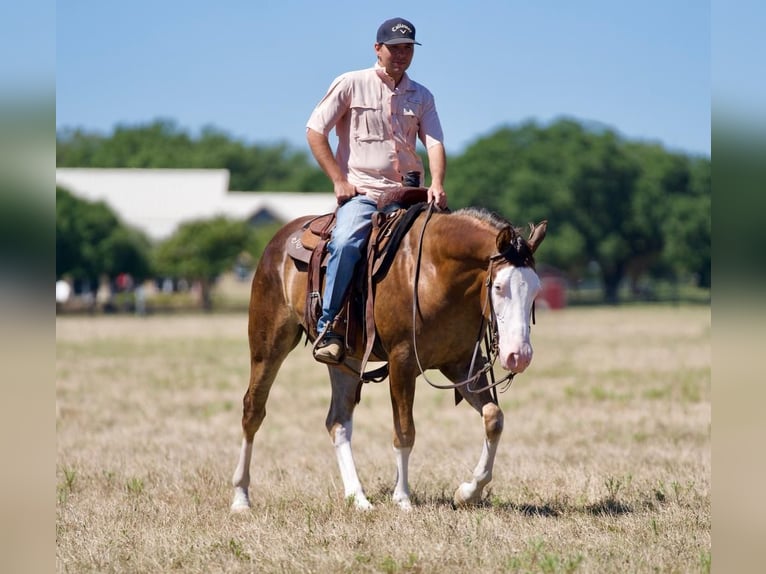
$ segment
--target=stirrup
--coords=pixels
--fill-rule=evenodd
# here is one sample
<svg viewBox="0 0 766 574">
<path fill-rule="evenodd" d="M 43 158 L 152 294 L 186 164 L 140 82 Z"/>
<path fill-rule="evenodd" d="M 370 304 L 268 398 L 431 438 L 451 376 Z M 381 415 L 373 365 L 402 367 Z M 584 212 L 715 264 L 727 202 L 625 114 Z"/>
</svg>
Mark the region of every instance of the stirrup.
<svg viewBox="0 0 766 574">
<path fill-rule="evenodd" d="M 345 342 L 342 336 L 330 331 L 327 331 L 317 338 L 312 350 L 313 355 L 315 360 L 327 364 L 336 365 L 342 363 L 345 353 Z"/>
</svg>

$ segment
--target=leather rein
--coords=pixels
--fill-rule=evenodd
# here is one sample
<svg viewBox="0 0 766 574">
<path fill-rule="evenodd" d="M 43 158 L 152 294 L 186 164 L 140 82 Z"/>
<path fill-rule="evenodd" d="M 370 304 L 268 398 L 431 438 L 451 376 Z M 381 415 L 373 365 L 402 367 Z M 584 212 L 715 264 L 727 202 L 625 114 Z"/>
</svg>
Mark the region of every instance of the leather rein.
<svg viewBox="0 0 766 574">
<path fill-rule="evenodd" d="M 439 389 L 458 389 L 465 386 L 470 393 L 477 393 L 487 390 L 495 390 L 500 384 L 506 384 L 499 392 L 506 392 L 510 387 L 516 374 L 512 371 L 499 380 L 495 380 L 493 368 L 498 356 L 499 338 L 497 319 L 491 296 L 491 286 L 495 262 L 507 259 L 503 253 L 497 253 L 490 256 L 485 280 L 486 292 L 482 310 L 482 318 L 468 373 L 468 378 L 455 383 L 443 384 L 435 383 L 428 378 L 422 365 L 418 354 L 416 330 L 417 311 L 419 307 L 418 289 L 424 237 L 427 224 L 433 212 L 434 205 L 432 201 L 429 206 L 420 236 L 415 272 L 413 292 L 412 323 L 412 329 L 413 349 L 418 368 L 424 380 L 433 387 Z M 488 374 L 491 382 L 478 388 L 470 385 L 480 379 L 484 374 Z M 477 367 L 477 360 L 481 355 L 482 343 L 485 349 L 487 358 L 483 366 Z M 532 312 L 532 321 L 534 324 L 534 302 Z"/>
</svg>

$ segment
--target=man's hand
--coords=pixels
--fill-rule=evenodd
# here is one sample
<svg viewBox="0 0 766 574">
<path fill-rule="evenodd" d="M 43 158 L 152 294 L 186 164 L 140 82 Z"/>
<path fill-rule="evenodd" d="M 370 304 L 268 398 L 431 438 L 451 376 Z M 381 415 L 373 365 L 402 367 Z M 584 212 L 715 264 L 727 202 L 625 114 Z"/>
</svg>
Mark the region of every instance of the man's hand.
<svg viewBox="0 0 766 574">
<path fill-rule="evenodd" d="M 428 190 L 428 201 L 434 203 L 437 208 L 441 209 L 445 209 L 447 206 L 447 197 L 445 192 L 441 186 L 432 185 Z"/>
<path fill-rule="evenodd" d="M 339 207 L 357 195 L 356 187 L 346 180 L 342 180 L 334 183 L 334 191 Z"/>
</svg>

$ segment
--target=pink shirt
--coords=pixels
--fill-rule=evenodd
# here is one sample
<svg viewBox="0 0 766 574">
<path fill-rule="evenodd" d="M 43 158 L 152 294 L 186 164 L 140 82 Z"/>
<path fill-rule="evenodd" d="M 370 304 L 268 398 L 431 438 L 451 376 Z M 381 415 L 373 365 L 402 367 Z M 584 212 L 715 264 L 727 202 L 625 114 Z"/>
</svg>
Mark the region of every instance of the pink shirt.
<svg viewBox="0 0 766 574">
<path fill-rule="evenodd" d="M 442 143 L 443 135 L 433 96 L 425 87 L 413 81 L 405 74 L 397 87 L 394 82 L 379 65 L 372 68 L 343 74 L 334 81 L 309 118 L 307 127 L 326 136 L 335 128 L 338 139 L 336 159 L 341 169 L 359 192 L 376 199 L 383 190 L 400 188 L 404 175 L 409 171 L 419 171 L 424 182 L 423 165 L 416 151 L 417 138 L 427 147 Z"/>
</svg>

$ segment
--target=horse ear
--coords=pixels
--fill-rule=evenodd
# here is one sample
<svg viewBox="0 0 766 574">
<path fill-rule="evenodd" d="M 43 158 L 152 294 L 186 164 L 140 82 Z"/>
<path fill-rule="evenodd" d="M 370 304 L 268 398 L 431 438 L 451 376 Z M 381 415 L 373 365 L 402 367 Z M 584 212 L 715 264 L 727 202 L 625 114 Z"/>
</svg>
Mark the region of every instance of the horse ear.
<svg viewBox="0 0 766 574">
<path fill-rule="evenodd" d="M 496 245 L 498 253 L 504 253 L 512 243 L 516 235 L 514 231 L 511 226 L 505 226 L 498 234 L 496 238 Z"/>
<path fill-rule="evenodd" d="M 547 231 L 547 227 L 548 221 L 544 220 L 536 225 L 530 224 L 530 233 L 528 243 L 530 247 L 532 252 L 534 253 L 544 239 Z"/>
</svg>

